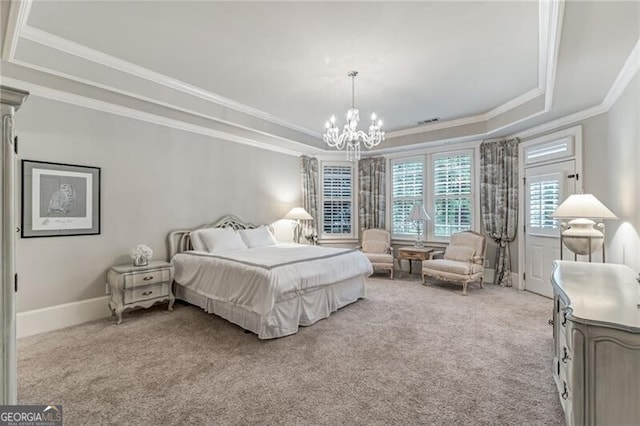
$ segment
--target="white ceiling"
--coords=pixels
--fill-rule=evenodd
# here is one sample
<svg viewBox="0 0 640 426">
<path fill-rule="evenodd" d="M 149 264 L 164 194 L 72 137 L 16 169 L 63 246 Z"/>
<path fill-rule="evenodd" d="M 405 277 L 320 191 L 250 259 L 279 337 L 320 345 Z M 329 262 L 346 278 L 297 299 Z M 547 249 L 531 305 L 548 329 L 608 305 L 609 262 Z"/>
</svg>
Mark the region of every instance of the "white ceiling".
<svg viewBox="0 0 640 426">
<path fill-rule="evenodd" d="M 196 115 L 201 126 L 214 126 L 201 121 L 208 118 L 219 123 L 217 130 L 228 132 L 226 125 L 247 131 L 246 138 L 272 138 L 265 143 L 277 144 L 285 140 L 321 147 L 319 135 L 327 118 L 334 112 L 340 122 L 350 103 L 350 80 L 345 74 L 354 68 L 361 73 L 356 82 L 356 104 L 365 118 L 374 110 L 383 120 L 389 133 L 388 146 L 395 147 L 468 135 L 492 135 L 550 120 L 601 104 L 640 37 L 640 1 L 616 2 L 608 1 L 545 3 L 557 6 L 557 13 L 546 14 L 536 1 L 408 2 L 299 2 L 73 1 L 36 1 L 19 4 L 24 18 L 15 51 L 8 54 L 5 42 L 2 58 L 14 65 L 63 77 Z M 434 126 L 417 126 L 418 121 L 438 116 L 445 122 Z M 549 24 L 557 16 L 558 32 Z M 11 74 L 13 69 L 5 64 L 4 74 Z M 24 68 L 16 68 L 15 73 L 27 74 Z"/>
</svg>

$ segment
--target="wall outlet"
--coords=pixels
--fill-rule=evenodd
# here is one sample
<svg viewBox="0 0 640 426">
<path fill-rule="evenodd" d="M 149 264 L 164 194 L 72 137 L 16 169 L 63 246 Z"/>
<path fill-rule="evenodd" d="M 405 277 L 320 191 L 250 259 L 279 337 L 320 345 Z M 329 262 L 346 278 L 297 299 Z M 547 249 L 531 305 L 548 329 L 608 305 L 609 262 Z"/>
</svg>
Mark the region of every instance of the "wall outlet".
<svg viewBox="0 0 640 426">
<path fill-rule="evenodd" d="M 111 294 L 109 285 L 107 284 L 109 283 L 105 283 L 105 293 L 106 295 L 110 295 Z"/>
</svg>

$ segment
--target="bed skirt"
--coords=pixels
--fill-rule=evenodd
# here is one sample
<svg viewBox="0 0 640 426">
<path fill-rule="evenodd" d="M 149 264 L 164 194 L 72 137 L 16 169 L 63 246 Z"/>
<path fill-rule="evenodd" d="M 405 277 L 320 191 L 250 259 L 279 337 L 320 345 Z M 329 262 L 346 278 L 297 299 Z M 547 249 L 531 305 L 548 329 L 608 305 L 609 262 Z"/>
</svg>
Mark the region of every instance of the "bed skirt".
<svg viewBox="0 0 640 426">
<path fill-rule="evenodd" d="M 276 302 L 273 309 L 267 315 L 260 315 L 233 304 L 226 302 L 210 299 L 176 283 L 175 288 L 175 294 L 176 298 L 200 307 L 208 313 L 213 313 L 237 325 L 258 335 L 259 339 L 268 339 L 281 337 L 296 333 L 300 326 L 309 326 L 322 319 L 329 317 L 331 313 L 365 296 L 365 276 L 358 276 L 347 280 L 309 290 L 298 296 Z"/>
</svg>

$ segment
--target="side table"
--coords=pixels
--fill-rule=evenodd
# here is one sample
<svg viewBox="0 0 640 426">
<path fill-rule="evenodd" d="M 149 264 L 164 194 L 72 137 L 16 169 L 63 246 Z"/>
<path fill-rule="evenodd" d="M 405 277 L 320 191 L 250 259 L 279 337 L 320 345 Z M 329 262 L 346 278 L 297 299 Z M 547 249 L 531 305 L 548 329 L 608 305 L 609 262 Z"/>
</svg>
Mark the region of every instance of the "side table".
<svg viewBox="0 0 640 426">
<path fill-rule="evenodd" d="M 412 274 L 412 267 L 411 260 L 417 260 L 422 261 L 431 259 L 432 253 L 435 249 L 427 247 L 421 247 L 407 246 L 405 247 L 398 248 L 398 252 L 397 256 L 400 269 L 402 272 L 402 265 L 401 260 L 406 258 L 409 262 L 409 273 Z"/>
</svg>

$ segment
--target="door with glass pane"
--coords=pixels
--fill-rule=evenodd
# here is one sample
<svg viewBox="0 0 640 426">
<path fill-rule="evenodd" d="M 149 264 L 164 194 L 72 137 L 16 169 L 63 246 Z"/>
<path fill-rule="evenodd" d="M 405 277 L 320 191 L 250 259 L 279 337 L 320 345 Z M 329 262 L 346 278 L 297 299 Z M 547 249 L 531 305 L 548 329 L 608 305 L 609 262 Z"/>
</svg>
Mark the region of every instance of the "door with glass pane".
<svg viewBox="0 0 640 426">
<path fill-rule="evenodd" d="M 525 214 L 525 289 L 544 296 L 553 297 L 553 293 L 550 281 L 552 262 L 560 257 L 560 237 L 559 220 L 550 217 L 560 203 L 575 192 L 575 160 L 570 160 L 562 162 L 527 168 L 525 172 L 526 209 Z"/>
</svg>

